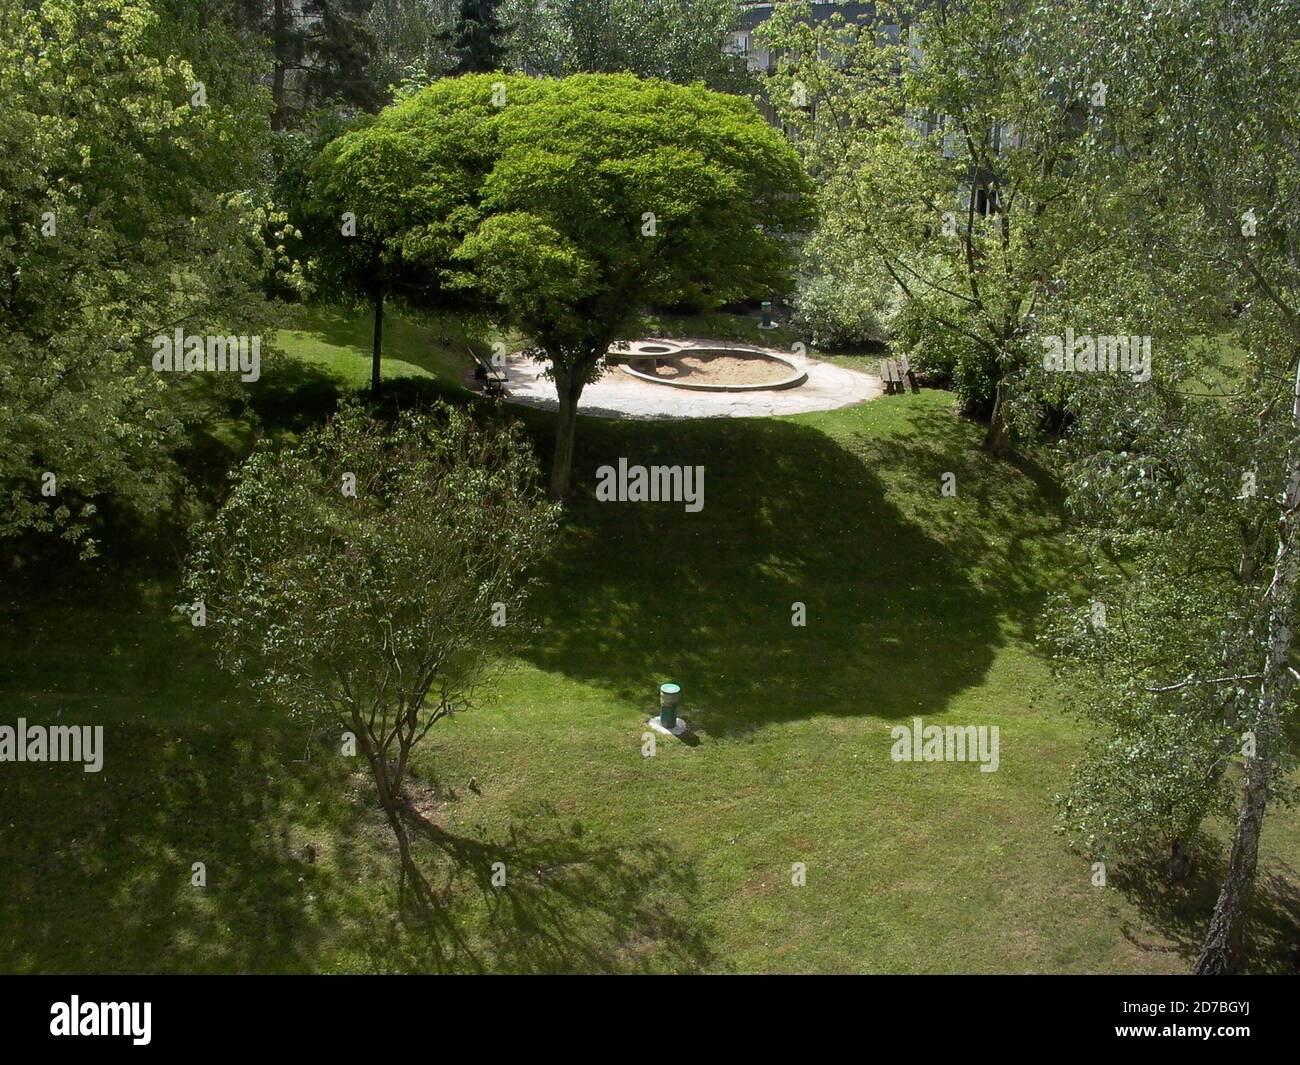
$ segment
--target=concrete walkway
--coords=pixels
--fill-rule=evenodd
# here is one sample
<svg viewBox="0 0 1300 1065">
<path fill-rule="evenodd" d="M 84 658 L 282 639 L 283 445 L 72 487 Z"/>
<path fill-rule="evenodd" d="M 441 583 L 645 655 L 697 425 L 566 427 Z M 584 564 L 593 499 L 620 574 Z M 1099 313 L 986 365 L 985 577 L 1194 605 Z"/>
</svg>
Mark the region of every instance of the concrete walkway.
<svg viewBox="0 0 1300 1065">
<path fill-rule="evenodd" d="M 580 415 L 632 419 L 659 419 L 774 416 L 835 409 L 868 401 L 884 394 L 880 377 L 815 360 L 794 358 L 808 374 L 807 382 L 797 387 L 778 391 L 725 392 L 700 392 L 640 381 L 613 366 L 585 388 L 579 403 Z M 516 353 L 507 356 L 505 365 L 507 401 L 554 411 L 558 406 L 554 383 L 541 377 L 546 365 Z M 673 340 L 685 349 L 714 347 L 736 342 L 693 339 L 689 341 Z M 776 351 L 790 359 L 789 352 Z"/>
</svg>

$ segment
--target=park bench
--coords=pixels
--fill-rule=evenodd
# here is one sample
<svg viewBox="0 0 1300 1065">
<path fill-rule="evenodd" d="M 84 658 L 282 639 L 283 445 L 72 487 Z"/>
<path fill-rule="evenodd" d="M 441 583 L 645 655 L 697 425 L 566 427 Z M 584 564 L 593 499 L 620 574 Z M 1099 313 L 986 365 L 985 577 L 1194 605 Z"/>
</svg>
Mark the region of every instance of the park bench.
<svg viewBox="0 0 1300 1065">
<path fill-rule="evenodd" d="M 504 398 L 506 394 L 505 386 L 507 379 L 504 372 L 486 362 L 471 349 L 468 349 L 476 364 L 474 371 L 474 378 L 481 388 L 484 395 L 490 398 Z"/>
<path fill-rule="evenodd" d="M 881 368 L 880 375 L 884 383 L 886 394 L 900 394 L 905 392 L 909 386 L 913 393 L 919 392 L 919 385 L 906 357 L 899 360 L 886 358 L 881 360 Z"/>
</svg>

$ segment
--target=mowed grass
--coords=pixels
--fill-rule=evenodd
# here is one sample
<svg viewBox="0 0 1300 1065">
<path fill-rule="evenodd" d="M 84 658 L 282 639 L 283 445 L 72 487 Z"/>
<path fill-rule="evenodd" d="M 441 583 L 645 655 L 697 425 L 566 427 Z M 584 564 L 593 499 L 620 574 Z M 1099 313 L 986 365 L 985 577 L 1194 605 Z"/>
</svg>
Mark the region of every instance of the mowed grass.
<svg viewBox="0 0 1300 1065">
<path fill-rule="evenodd" d="M 305 361 L 335 378 L 345 387 L 356 389 L 369 387 L 372 366 L 373 314 L 370 310 L 351 311 L 343 308 L 314 306 L 293 306 L 289 308 L 290 324 L 276 335 L 276 346 L 291 358 Z M 398 378 L 437 379 L 453 386 L 460 383 L 473 366 L 469 352 L 472 348 L 481 355 L 491 354 L 480 338 L 467 337 L 456 319 L 432 317 L 417 321 L 389 308 L 384 315 L 382 375 L 385 380 Z"/>
<path fill-rule="evenodd" d="M 1044 594 L 1074 579 L 1052 483 L 1030 463 L 995 463 L 978 452 L 979 429 L 954 416 L 950 395 L 929 392 L 801 418 L 649 423 L 582 420 L 568 518 L 532 604 L 536 627 L 473 710 L 438 725 L 416 761 L 415 803 L 448 837 L 416 847 L 439 906 L 432 915 L 399 917 L 397 854 L 357 761 L 341 757 L 337 738 L 288 722 L 213 669 L 205 632 L 171 613 L 175 575 L 86 566 L 5 605 L 5 628 L 23 634 L 0 654 L 0 718 L 104 724 L 106 765 L 98 775 L 70 766 L 6 766 L 0 787 L 0 969 L 22 971 L 1183 972 L 1214 900 L 1208 877 L 1174 893 L 1141 870 L 1114 870 L 1105 889 L 1054 834 L 1051 803 L 1085 737 L 1031 641 Z M 1274 810 L 1265 831 L 1254 969 L 1294 969 L 1300 820 Z M 892 762 L 890 727 L 919 716 L 927 723 L 999 726 L 1000 767 Z M 595 469 L 618 461 L 704 465 L 705 506 L 595 502 Z M 659 681 L 681 683 L 693 740 L 658 739 L 653 758 L 642 753 Z M 506 406 L 525 421 L 547 453 L 549 418 Z M 190 886 L 194 861 L 206 863 L 207 887 Z M 940 495 L 942 473 L 957 475 L 957 497 Z M 807 625 L 791 625 L 793 603 L 805 605 Z M 792 884 L 793 863 L 806 867 L 806 886 Z"/>
</svg>

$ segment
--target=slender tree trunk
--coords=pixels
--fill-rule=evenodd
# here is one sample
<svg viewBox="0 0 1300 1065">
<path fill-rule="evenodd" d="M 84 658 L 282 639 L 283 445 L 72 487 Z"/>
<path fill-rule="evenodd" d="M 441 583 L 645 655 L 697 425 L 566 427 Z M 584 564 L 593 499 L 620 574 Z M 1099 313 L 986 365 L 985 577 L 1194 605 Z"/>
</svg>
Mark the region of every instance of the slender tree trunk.
<svg viewBox="0 0 1300 1065">
<path fill-rule="evenodd" d="M 1238 564 L 1237 577 L 1244 598 L 1250 594 L 1250 590 L 1255 581 L 1260 562 L 1260 551 L 1263 535 L 1260 530 L 1243 526 L 1241 530 L 1242 549 Z M 1241 697 L 1235 687 L 1223 702 L 1223 721 L 1226 729 L 1234 734 L 1238 732 L 1241 713 Z M 1244 643 L 1240 639 L 1225 646 L 1221 660 L 1222 674 L 1226 676 L 1234 673 L 1236 664 L 1243 658 Z M 1209 779 L 1216 783 L 1222 778 L 1227 766 L 1226 758 L 1218 758 L 1209 770 Z M 1199 821 L 1190 826 L 1173 844 L 1176 855 L 1181 844 L 1189 841 L 1199 826 Z M 1190 872 L 1190 859 L 1184 854 L 1184 866 Z"/>
<path fill-rule="evenodd" d="M 1191 870 L 1191 858 L 1184 848 L 1184 839 L 1191 834 L 1187 833 L 1183 836 L 1177 837 L 1172 840 L 1170 848 L 1169 869 L 1169 878 L 1177 883 L 1186 879 Z"/>
<path fill-rule="evenodd" d="M 982 447 L 996 458 L 1006 458 L 1010 453 L 1010 438 L 1006 423 L 1006 405 L 1008 398 L 1008 388 L 1004 380 L 999 380 L 996 390 L 994 404 L 988 429 L 983 442 Z"/>
<path fill-rule="evenodd" d="M 378 747 L 358 711 L 354 709 L 352 713 L 352 729 L 370 766 L 382 808 L 398 842 L 401 870 L 401 884 L 399 892 L 403 893 L 408 874 L 412 881 L 418 899 L 423 902 L 420 873 L 412 857 L 409 834 L 401 815 L 401 790 L 404 773 L 400 765 L 396 774 L 391 772 L 383 751 Z"/>
<path fill-rule="evenodd" d="M 285 94 L 288 21 L 285 10 L 286 0 L 274 0 L 272 32 L 274 61 L 272 86 L 273 112 L 271 119 L 271 129 L 276 132 L 286 128 L 287 114 Z"/>
<path fill-rule="evenodd" d="M 371 386 L 372 392 L 378 393 L 380 387 L 381 373 L 384 302 L 384 291 L 382 286 L 376 286 L 374 293 L 374 317 L 372 351 L 372 365 Z"/>
<path fill-rule="evenodd" d="M 1239 811 L 1228 868 L 1203 946 L 1194 968 L 1196 975 L 1234 974 L 1240 966 L 1244 950 L 1248 908 L 1252 895 L 1257 863 L 1258 843 L 1268 796 L 1268 773 L 1262 758 L 1248 760 L 1247 779 Z"/>
<path fill-rule="evenodd" d="M 582 372 L 572 370 L 555 374 L 559 407 L 549 493 L 551 500 L 562 501 L 569 492 L 576 428 L 577 408 L 584 382 Z"/>
<path fill-rule="evenodd" d="M 1289 668 L 1293 642 L 1290 621 L 1294 606 L 1297 569 L 1296 546 L 1296 509 L 1300 504 L 1300 458 L 1293 443 L 1287 458 L 1286 490 L 1278 525 L 1279 543 L 1266 599 L 1268 610 L 1268 646 L 1254 731 L 1254 754 L 1246 758 L 1246 778 L 1240 802 L 1227 871 L 1194 972 L 1200 976 L 1236 972 L 1242 963 L 1246 940 L 1247 920 L 1257 866 L 1259 838 L 1269 797 L 1269 779 L 1274 747 L 1282 738 L 1281 713 L 1291 692 L 1292 680 Z M 1298 361 L 1293 397 L 1292 428 L 1300 430 L 1300 365 Z"/>
</svg>

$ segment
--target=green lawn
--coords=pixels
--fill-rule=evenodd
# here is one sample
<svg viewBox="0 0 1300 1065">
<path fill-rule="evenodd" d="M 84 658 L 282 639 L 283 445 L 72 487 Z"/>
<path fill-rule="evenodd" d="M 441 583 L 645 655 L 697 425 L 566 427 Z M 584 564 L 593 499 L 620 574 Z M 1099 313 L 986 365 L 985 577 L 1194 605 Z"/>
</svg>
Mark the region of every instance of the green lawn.
<svg viewBox="0 0 1300 1065">
<path fill-rule="evenodd" d="M 257 704 L 212 666 L 203 631 L 171 616 L 175 575 L 107 562 L 75 569 L 36 592 L 4 598 L 4 622 L 25 639 L 0 651 L 0 718 L 105 724 L 107 758 L 97 776 L 63 764 L 0 772 L 0 969 L 7 971 L 522 971 L 1185 972 L 1212 902 L 1205 881 L 1174 893 L 1136 871 L 1114 870 L 1104 890 L 1054 833 L 1051 800 L 1084 736 L 1031 642 L 1043 594 L 1073 578 L 1057 495 L 1031 463 L 997 464 L 977 451 L 979 428 L 954 416 L 951 395 L 926 391 L 836 412 L 782 419 L 580 424 L 574 482 L 578 493 L 534 604 L 537 630 L 475 710 L 438 725 L 417 764 L 420 808 L 459 843 L 449 849 L 422 840 L 418 850 L 441 904 L 436 918 L 397 920 L 397 855 L 358 763 L 340 758 L 334 735 L 312 735 Z M 1274 810 L 1265 832 L 1255 969 L 1294 968 L 1300 817 Z M 595 467 L 619 459 L 705 466 L 705 508 L 594 502 Z M 935 724 L 998 725 L 1002 766 L 988 775 L 972 764 L 891 762 L 889 726 L 918 715 Z M 281 341 L 346 383 L 366 380 L 368 320 L 305 319 Z M 660 739 L 655 758 L 642 757 L 642 736 L 661 680 L 678 680 L 698 743 Z M 405 323 L 388 331 L 407 374 L 454 382 L 457 364 Z M 284 369 L 272 409 L 280 414 L 313 374 Z M 506 407 L 523 418 L 547 449 L 547 417 Z M 189 886 L 193 861 L 207 863 L 208 887 Z M 957 474 L 957 498 L 939 495 L 943 472 Z M 792 603 L 807 605 L 807 627 L 790 625 Z M 807 864 L 807 886 L 791 885 L 793 862 Z M 489 883 L 495 861 L 505 862 L 506 887 Z"/>
<path fill-rule="evenodd" d="M 369 311 L 353 313 L 339 308 L 294 306 L 289 308 L 291 323 L 276 336 L 277 347 L 294 359 L 307 360 L 350 388 L 365 388 L 370 383 L 373 318 Z M 384 317 L 383 358 L 383 378 L 426 378 L 457 385 L 472 368 L 470 346 L 481 355 L 490 355 L 490 346 L 477 339 L 468 338 L 454 318 L 433 318 L 418 322 L 388 310 Z"/>
</svg>

